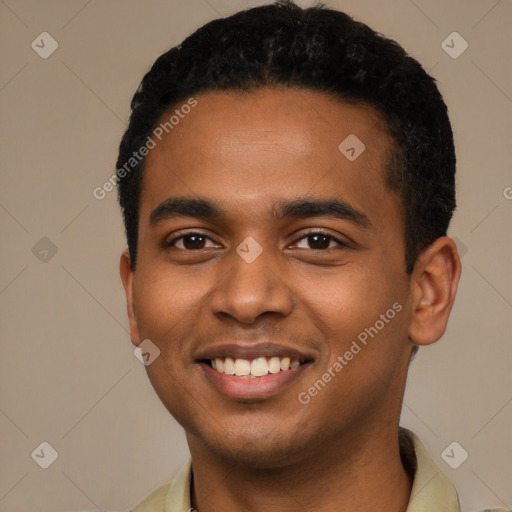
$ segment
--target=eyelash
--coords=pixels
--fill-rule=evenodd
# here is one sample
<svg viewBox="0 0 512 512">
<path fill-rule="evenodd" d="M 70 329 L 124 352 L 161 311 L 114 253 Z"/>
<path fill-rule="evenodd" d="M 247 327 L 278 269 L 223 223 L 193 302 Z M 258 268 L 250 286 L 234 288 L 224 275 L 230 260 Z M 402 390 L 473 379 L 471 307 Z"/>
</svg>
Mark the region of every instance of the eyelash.
<svg viewBox="0 0 512 512">
<path fill-rule="evenodd" d="M 294 242 L 294 244 L 310 236 L 315 235 L 320 235 L 324 236 L 332 241 L 336 242 L 341 248 L 349 247 L 349 244 L 340 240 L 329 233 L 325 231 L 321 230 L 314 230 L 303 235 Z M 180 235 L 163 244 L 165 249 L 173 247 L 175 243 L 179 240 L 184 238 L 188 236 L 192 236 L 196 235 L 201 236 L 214 242 L 216 242 L 203 233 L 191 231 L 192 232 L 187 232 Z M 188 252 L 193 252 L 201 250 L 201 249 L 192 250 L 188 249 L 182 249 L 178 249 Z M 326 249 L 316 249 L 316 251 L 326 251 L 332 248 Z M 315 250 L 314 248 L 309 250 Z"/>
</svg>

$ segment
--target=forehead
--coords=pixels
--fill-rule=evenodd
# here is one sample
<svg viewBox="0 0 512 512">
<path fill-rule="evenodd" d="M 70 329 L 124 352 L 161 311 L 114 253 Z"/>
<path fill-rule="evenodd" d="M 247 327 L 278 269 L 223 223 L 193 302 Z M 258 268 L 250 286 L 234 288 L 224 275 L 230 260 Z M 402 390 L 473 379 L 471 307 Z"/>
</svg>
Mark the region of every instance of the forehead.
<svg viewBox="0 0 512 512">
<path fill-rule="evenodd" d="M 229 208 L 252 209 L 253 214 L 279 200 L 308 195 L 321 197 L 339 195 L 364 209 L 390 194 L 384 184 L 391 143 L 382 119 L 372 108 L 360 105 L 350 105 L 321 93 L 305 90 L 268 88 L 249 93 L 227 92 L 209 92 L 196 96 L 197 105 L 192 109 L 180 109 L 186 102 L 176 105 L 160 118 L 163 124 L 174 114 L 173 123 L 164 130 L 160 140 L 152 137 L 156 144 L 147 157 L 144 172 L 140 219 L 149 218 L 152 209 L 171 195 L 208 198 Z"/>
</svg>

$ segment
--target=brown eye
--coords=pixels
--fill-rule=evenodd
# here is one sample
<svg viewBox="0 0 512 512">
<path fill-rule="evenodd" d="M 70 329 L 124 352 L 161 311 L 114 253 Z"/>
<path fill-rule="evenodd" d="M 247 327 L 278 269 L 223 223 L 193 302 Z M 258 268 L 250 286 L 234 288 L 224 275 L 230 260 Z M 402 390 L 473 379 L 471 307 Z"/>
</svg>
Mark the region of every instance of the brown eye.
<svg viewBox="0 0 512 512">
<path fill-rule="evenodd" d="M 307 249 L 320 250 L 324 250 L 337 247 L 346 247 L 346 244 L 327 233 L 319 232 L 312 232 L 300 238 L 297 242 L 299 248 Z M 332 241 L 337 245 L 331 246 Z"/>
<path fill-rule="evenodd" d="M 169 247 L 174 247 L 188 251 L 204 249 L 207 242 L 210 238 L 203 234 L 199 233 L 195 233 L 191 232 L 193 233 L 188 233 L 175 238 L 166 244 L 168 248 Z"/>
<path fill-rule="evenodd" d="M 329 246 L 332 238 L 321 234 L 316 234 L 314 235 L 308 235 L 307 239 L 309 247 L 313 249 L 327 249 Z"/>
</svg>

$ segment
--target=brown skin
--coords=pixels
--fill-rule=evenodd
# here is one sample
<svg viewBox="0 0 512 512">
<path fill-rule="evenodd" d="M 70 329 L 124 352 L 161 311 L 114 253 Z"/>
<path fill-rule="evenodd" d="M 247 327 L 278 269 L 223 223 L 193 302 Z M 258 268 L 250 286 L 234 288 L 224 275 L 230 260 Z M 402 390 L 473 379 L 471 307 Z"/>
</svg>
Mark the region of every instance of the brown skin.
<svg viewBox="0 0 512 512">
<path fill-rule="evenodd" d="M 323 94 L 305 90 L 265 89 L 253 93 L 213 92 L 197 96 L 198 106 L 148 154 L 141 197 L 137 268 L 133 273 L 127 251 L 121 256 L 121 274 L 127 298 L 132 343 L 151 339 L 162 353 L 146 370 L 161 400 L 186 431 L 194 468 L 193 506 L 200 512 L 227 511 L 362 511 L 379 510 L 400 511 L 406 509 L 412 484 L 400 461 L 396 436 L 412 343 L 430 345 L 443 335 L 455 295 L 461 267 L 454 242 L 446 236 L 437 240 L 418 257 L 412 276 L 405 271 L 404 218 L 399 197 L 388 189 L 383 180 L 391 142 L 378 115 L 369 108 L 344 104 Z M 250 403 L 225 397 L 207 381 L 194 356 L 200 348 L 238 339 L 275 341 L 313 355 L 314 361 L 294 384 L 273 397 Z M 357 226 L 347 220 L 322 217 L 274 220 L 271 215 L 273 204 L 306 196 L 325 199 L 342 198 L 369 218 L 370 227 Z M 359 333 L 376 322 L 396 301 L 404 307 L 306 406 L 298 402 L 298 394 L 307 390 L 350 346 Z M 210 199 L 227 211 L 222 221 L 180 217 L 150 226 L 149 215 L 164 199 L 177 196 Z M 206 234 L 204 249 L 186 249 L 182 238 L 175 247 L 162 249 L 160 244 L 186 229 Z M 338 146 L 351 132 L 366 144 L 366 150 L 352 163 L 338 151 Z M 264 250 L 250 265 L 237 254 L 236 247 L 250 235 Z M 332 240 L 327 249 L 315 249 L 306 235 L 321 229 L 349 245 L 344 248 Z"/>
</svg>

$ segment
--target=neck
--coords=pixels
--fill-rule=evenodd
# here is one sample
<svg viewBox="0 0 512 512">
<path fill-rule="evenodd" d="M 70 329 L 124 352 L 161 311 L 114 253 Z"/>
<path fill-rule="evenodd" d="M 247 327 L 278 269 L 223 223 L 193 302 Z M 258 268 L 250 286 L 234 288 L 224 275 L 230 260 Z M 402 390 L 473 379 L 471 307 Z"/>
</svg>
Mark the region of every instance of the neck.
<svg viewBox="0 0 512 512">
<path fill-rule="evenodd" d="M 220 458 L 195 443 L 193 439 L 189 439 L 193 465 L 193 475 L 192 506 L 199 512 L 212 512 L 220 510 L 227 512 L 261 512 L 271 510 L 282 512 L 290 512 L 303 509 L 324 512 L 372 511 L 376 508 L 393 512 L 405 512 L 409 500 L 412 482 L 401 462 L 398 441 L 398 431 L 396 427 L 386 435 L 366 435 L 362 433 L 324 444 L 324 448 L 293 464 L 283 467 L 266 469 L 249 467 L 245 464 Z"/>
</svg>

